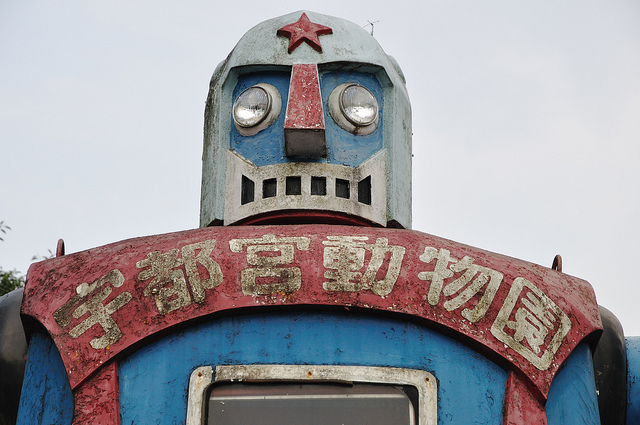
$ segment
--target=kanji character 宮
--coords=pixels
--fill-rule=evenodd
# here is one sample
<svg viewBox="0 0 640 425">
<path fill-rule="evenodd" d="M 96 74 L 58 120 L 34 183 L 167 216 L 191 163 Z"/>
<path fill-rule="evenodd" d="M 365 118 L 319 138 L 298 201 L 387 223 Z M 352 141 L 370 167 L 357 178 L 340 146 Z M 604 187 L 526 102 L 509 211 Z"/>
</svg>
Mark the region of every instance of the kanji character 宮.
<svg viewBox="0 0 640 425">
<path fill-rule="evenodd" d="M 243 246 L 247 246 L 247 261 L 250 265 L 257 266 L 242 270 L 241 275 L 242 292 L 248 295 L 260 295 L 281 292 L 294 292 L 301 288 L 301 271 L 299 267 L 278 267 L 285 264 L 291 264 L 294 260 L 295 249 L 302 250 L 309 250 L 310 238 L 306 237 L 276 237 L 275 235 L 267 234 L 260 238 L 234 239 L 229 241 L 231 252 L 242 252 Z M 270 283 L 258 283 L 257 279 L 266 279 Z M 279 253 L 279 255 L 262 255 L 264 254 Z"/>
</svg>

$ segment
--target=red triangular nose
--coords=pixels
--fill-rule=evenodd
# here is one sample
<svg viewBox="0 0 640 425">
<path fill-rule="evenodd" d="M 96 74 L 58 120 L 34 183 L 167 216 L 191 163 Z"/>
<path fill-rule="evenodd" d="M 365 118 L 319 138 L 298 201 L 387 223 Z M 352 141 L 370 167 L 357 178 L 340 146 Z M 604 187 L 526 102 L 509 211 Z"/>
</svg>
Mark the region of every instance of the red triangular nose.
<svg viewBox="0 0 640 425">
<path fill-rule="evenodd" d="M 287 107 L 284 126 L 285 144 L 285 156 L 295 158 L 318 158 L 326 156 L 325 125 L 317 66 L 316 64 L 294 64 L 292 70 Z"/>
</svg>

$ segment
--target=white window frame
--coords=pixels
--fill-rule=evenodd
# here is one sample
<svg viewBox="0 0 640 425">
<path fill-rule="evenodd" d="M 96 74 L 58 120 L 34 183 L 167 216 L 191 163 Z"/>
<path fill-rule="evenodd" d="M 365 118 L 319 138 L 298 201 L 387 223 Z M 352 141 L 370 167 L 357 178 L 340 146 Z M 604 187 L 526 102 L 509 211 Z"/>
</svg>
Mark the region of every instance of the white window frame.
<svg viewBox="0 0 640 425">
<path fill-rule="evenodd" d="M 228 382 L 240 382 L 246 380 L 275 380 L 298 381 L 310 383 L 324 380 L 414 386 L 418 392 L 418 425 L 437 425 L 437 382 L 435 376 L 423 370 L 385 367 L 349 366 L 319 365 L 221 365 L 215 367 L 215 374 L 213 366 L 205 366 L 195 369 L 190 376 L 188 398 L 186 425 L 204 425 L 208 389 L 213 383 Z"/>
</svg>

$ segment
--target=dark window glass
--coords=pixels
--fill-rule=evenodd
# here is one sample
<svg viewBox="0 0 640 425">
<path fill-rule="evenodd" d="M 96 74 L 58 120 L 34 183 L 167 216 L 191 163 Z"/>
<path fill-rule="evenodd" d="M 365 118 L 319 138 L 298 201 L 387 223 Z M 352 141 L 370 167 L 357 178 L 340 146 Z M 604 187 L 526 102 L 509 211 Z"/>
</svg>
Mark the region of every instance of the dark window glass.
<svg viewBox="0 0 640 425">
<path fill-rule="evenodd" d="M 301 177 L 297 176 L 290 176 L 286 177 L 286 195 L 301 195 Z"/>
<path fill-rule="evenodd" d="M 267 198 L 274 197 L 276 196 L 277 188 L 277 182 L 275 178 L 271 179 L 268 179 L 263 181 L 263 198 Z"/>
<path fill-rule="evenodd" d="M 338 197 L 348 199 L 350 198 L 350 182 L 347 180 L 340 179 L 336 179 L 336 197 Z"/>
<path fill-rule="evenodd" d="M 254 182 L 245 176 L 242 176 L 241 193 L 241 205 L 243 205 L 254 201 L 255 186 Z"/>
<path fill-rule="evenodd" d="M 325 196 L 326 194 L 326 178 L 324 177 L 313 177 L 312 175 L 311 180 L 311 195 L 318 195 Z"/>
<path fill-rule="evenodd" d="M 406 391 L 405 387 L 398 387 L 390 385 L 363 384 L 316 384 L 274 383 L 250 384 L 238 383 L 214 385 L 209 400 L 207 425 L 332 425 L 336 424 L 361 425 L 411 425 L 417 422 L 417 391 L 412 387 L 406 387 L 414 392 Z"/>
<path fill-rule="evenodd" d="M 358 201 L 364 204 L 371 205 L 371 175 L 362 180 L 358 184 Z"/>
</svg>

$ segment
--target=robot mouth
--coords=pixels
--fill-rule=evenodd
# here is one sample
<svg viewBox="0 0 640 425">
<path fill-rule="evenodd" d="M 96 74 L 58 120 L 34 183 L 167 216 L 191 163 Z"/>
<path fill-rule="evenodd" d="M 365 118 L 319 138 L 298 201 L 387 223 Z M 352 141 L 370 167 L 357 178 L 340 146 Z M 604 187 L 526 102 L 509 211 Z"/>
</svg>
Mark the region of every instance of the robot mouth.
<svg viewBox="0 0 640 425">
<path fill-rule="evenodd" d="M 308 210 L 280 210 L 264 213 L 259 215 L 246 218 L 235 223 L 233 225 L 251 226 L 256 225 L 288 225 L 311 224 L 322 224 L 341 225 L 371 227 L 383 227 L 378 224 L 357 216 L 353 216 L 343 213 L 330 211 Z"/>
<path fill-rule="evenodd" d="M 235 152 L 228 150 L 227 163 L 227 173 L 224 221 L 225 226 L 248 218 L 276 211 L 296 211 L 297 216 L 302 212 L 324 211 L 342 213 L 350 216 L 361 217 L 367 221 L 382 225 L 386 225 L 386 182 L 384 178 L 386 167 L 386 161 L 384 152 L 370 159 L 357 168 L 327 163 L 284 163 L 257 167 Z"/>
</svg>

